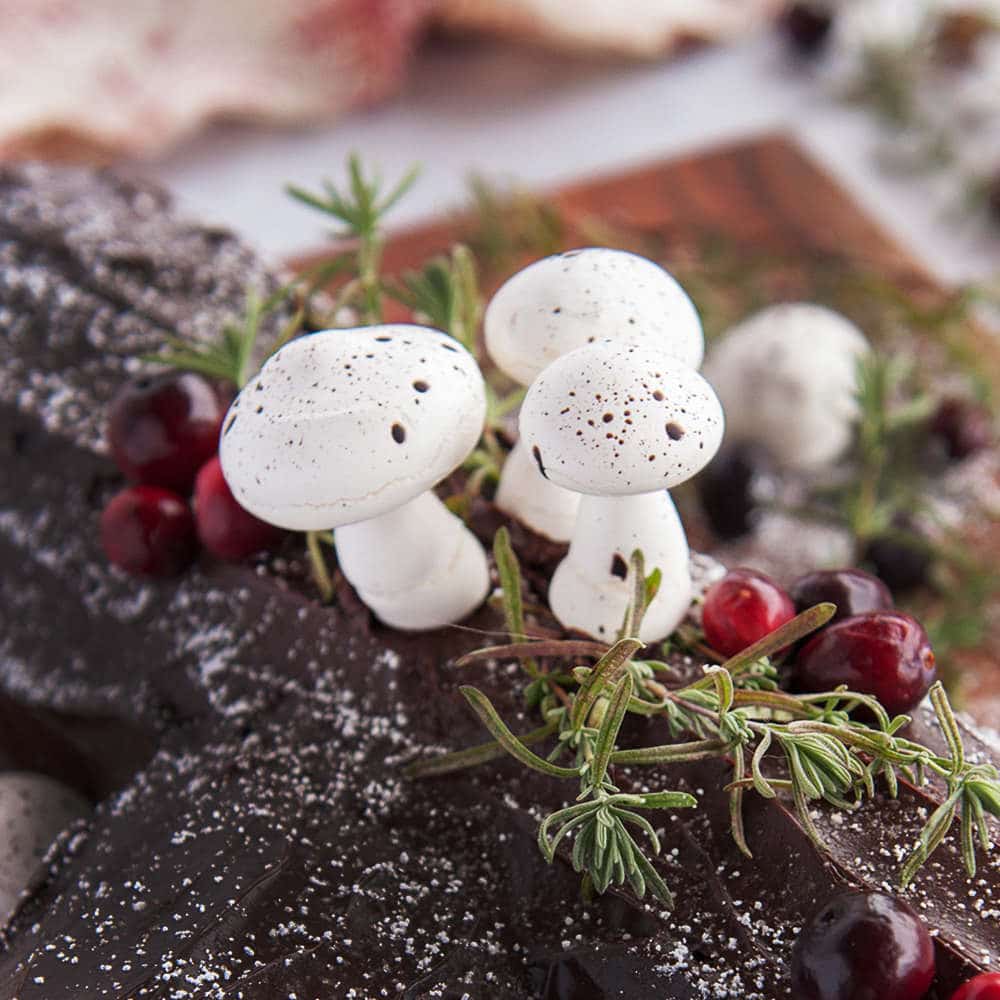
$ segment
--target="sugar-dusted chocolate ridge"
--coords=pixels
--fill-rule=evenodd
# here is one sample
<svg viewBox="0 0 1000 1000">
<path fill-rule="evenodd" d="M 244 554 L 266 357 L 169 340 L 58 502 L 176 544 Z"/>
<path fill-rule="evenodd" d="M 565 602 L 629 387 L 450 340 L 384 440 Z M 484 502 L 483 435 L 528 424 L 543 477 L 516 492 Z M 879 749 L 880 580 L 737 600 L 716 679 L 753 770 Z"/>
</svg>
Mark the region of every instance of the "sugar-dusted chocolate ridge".
<svg viewBox="0 0 1000 1000">
<path fill-rule="evenodd" d="M 70 400 L 3 390 L 0 437 L 9 474 L 0 483 L 0 765 L 35 765 L 81 788 L 99 802 L 93 822 L 68 832 L 53 851 L 49 868 L 13 920 L 0 959 L 0 1000 L 60 1000 L 78 996 L 183 998 L 480 997 L 786 998 L 789 948 L 802 921 L 842 884 L 881 884 L 895 878 L 897 845 L 911 842 L 931 799 L 907 790 L 900 806 L 876 804 L 850 816 L 816 811 L 832 853 L 818 855 L 784 806 L 747 796 L 747 828 L 756 861 L 741 857 L 729 838 L 722 762 L 617 774 L 622 784 L 690 787 L 703 807 L 689 815 L 662 817 L 665 851 L 659 867 L 679 897 L 673 914 L 616 892 L 588 909 L 576 899 L 576 877 L 562 860 L 546 867 L 534 842 L 537 819 L 574 790 L 502 762 L 432 782 L 401 780 L 399 764 L 421 754 L 478 743 L 485 737 L 456 690 L 466 680 L 485 688 L 517 731 L 533 726 L 519 706 L 515 673 L 501 664 L 459 671 L 450 661 L 484 639 L 457 628 L 415 638 L 385 631 L 354 609 L 318 607 L 272 568 L 234 567 L 206 561 L 176 582 L 140 583 L 111 571 L 100 552 L 94 528 L 101 506 L 118 481 L 95 436 L 107 398 L 123 376 L 120 360 L 104 371 L 107 342 L 94 344 L 94 323 L 140 323 L 140 338 L 159 336 L 118 283 L 94 293 L 96 307 L 49 322 L 44 316 L 91 280 L 85 266 L 56 266 L 35 247 L 31 224 L 11 221 L 6 199 L 0 205 L 0 317 L 17 312 L 19 372 L 25 386 L 67 386 Z M 1000 960 L 997 868 L 991 862 L 969 883 L 950 839 L 908 895 L 938 931 L 940 1000 L 964 977 Z M 44 242 L 58 241 L 89 213 L 106 221 L 99 245 L 142 227 L 132 219 L 134 188 L 113 177 L 30 169 L 0 173 L 0 193 L 17 178 L 18 219 L 46 218 Z M 168 215 L 161 195 L 145 222 L 157 232 L 156 261 L 138 295 L 165 298 L 180 274 L 211 287 L 212 239 L 197 264 L 182 234 L 198 231 Z M 215 316 L 239 308 L 243 288 L 227 261 L 258 274 L 250 254 L 223 238 Z M 90 408 L 83 434 L 64 418 L 77 398 Z M 629 739 L 666 740 L 661 722 L 630 730 Z M 500 621 L 485 610 L 469 625 L 492 632 Z M 37 285 L 29 321 L 24 289 Z M 30 260 L 31 280 L 10 261 Z M 970 750 L 988 752 L 972 734 Z"/>
</svg>

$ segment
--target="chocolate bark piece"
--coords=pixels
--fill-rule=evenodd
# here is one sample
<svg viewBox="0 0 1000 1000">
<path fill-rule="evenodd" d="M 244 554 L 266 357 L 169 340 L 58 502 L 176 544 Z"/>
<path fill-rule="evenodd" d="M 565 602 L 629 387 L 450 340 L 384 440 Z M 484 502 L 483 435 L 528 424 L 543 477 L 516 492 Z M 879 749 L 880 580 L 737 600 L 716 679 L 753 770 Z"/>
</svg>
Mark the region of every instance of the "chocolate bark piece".
<svg viewBox="0 0 1000 1000">
<path fill-rule="evenodd" d="M 414 638 L 378 628 L 358 609 L 318 607 L 280 573 L 205 561 L 178 582 L 140 583 L 108 567 L 92 527 L 117 478 L 99 446 L 100 411 L 123 376 L 125 345 L 104 373 L 107 343 L 94 343 L 93 329 L 125 322 L 138 307 L 115 278 L 73 317 L 58 311 L 66 269 L 34 248 L 28 223 L 15 231 L 0 210 L 1 259 L 27 261 L 15 281 L 0 275 L 0 309 L 24 309 L 23 289 L 52 282 L 19 332 L 20 386 L 56 387 L 56 397 L 3 395 L 0 429 L 15 474 L 0 480 L 0 709 L 19 726 L 0 731 L 0 759 L 40 755 L 46 769 L 100 800 L 88 832 L 69 835 L 57 845 L 48 872 L 7 929 L 0 961 L 0 1000 L 60 1000 L 73 996 L 265 999 L 293 993 L 300 997 L 490 997 L 775 998 L 788 996 L 787 962 L 797 928 L 837 888 L 895 879 L 898 846 L 911 841 L 933 799 L 905 789 L 901 806 L 873 805 L 847 817 L 816 809 L 831 852 L 816 852 L 785 805 L 747 796 L 747 835 L 757 859 L 743 859 L 729 836 L 724 761 L 618 773 L 623 785 L 689 788 L 701 801 L 697 812 L 660 816 L 665 850 L 656 865 L 678 896 L 674 912 L 615 891 L 587 908 L 577 897 L 577 879 L 563 859 L 545 866 L 534 840 L 540 814 L 563 805 L 575 789 L 501 761 L 442 779 L 407 783 L 399 766 L 418 755 L 480 743 L 487 737 L 456 691 L 461 682 L 483 687 L 517 732 L 534 726 L 521 707 L 518 680 L 503 664 L 457 670 L 450 661 L 483 640 L 455 629 Z M 952 837 L 919 878 L 913 898 L 939 932 L 937 998 L 1000 956 L 996 864 L 989 862 L 971 883 L 961 870 Z M 108 175 L 20 173 L 19 217 L 31 218 L 31 187 L 51 240 L 88 261 L 116 231 L 157 230 L 166 258 L 174 229 L 191 230 L 158 207 L 145 222 L 132 218 L 133 188 Z M 224 265 L 214 286 L 208 254 L 197 280 L 232 293 L 213 300 L 217 317 L 239 308 L 243 287 Z M 89 199 L 111 226 L 86 252 L 79 228 Z M 66 385 L 94 409 L 80 428 L 67 421 Z M 186 265 L 189 235 L 178 237 L 180 261 L 157 259 L 153 285 Z M 630 727 L 629 740 L 666 741 L 662 721 Z M 89 739 L 82 726 L 113 719 L 117 740 Z M 248 252 L 227 241 L 221 259 L 256 267 Z M 500 619 L 484 610 L 471 625 L 496 631 Z M 160 327 L 143 325 L 142 351 L 154 346 Z M 970 734 L 969 751 L 995 756 Z M 66 747 L 79 747 L 82 774 Z M 50 306 L 64 323 L 44 319 Z"/>
</svg>

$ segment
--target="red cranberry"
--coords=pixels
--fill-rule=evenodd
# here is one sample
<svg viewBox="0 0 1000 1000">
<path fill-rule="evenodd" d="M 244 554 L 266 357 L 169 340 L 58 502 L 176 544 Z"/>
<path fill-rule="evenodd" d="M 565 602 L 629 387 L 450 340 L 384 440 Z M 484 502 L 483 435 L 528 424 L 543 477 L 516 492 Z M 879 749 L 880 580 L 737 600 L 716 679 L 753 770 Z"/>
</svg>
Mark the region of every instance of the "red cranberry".
<svg viewBox="0 0 1000 1000">
<path fill-rule="evenodd" d="M 729 572 L 706 592 L 702 613 L 703 627 L 707 643 L 715 650 L 725 656 L 732 656 L 771 632 L 795 616 L 795 608 L 790 597 L 777 583 L 764 574 L 751 569 L 736 569 Z"/>
<path fill-rule="evenodd" d="M 975 977 L 963 985 L 951 996 L 951 1000 L 1000 1000 L 1000 973 L 985 973 Z"/>
<path fill-rule="evenodd" d="M 846 684 L 849 689 L 873 696 L 882 704 L 890 715 L 909 713 L 922 700 L 936 677 L 935 658 L 926 633 L 918 621 L 906 613 L 878 611 L 854 616 L 831 624 L 806 643 L 796 658 L 795 681 L 799 689 L 816 692 L 831 690 L 838 685 Z"/>
<path fill-rule="evenodd" d="M 960 460 L 988 447 L 993 439 L 993 418 L 989 408 L 971 401 L 949 397 L 941 402 L 931 419 L 929 430 L 932 436 L 940 441 L 949 458 Z"/>
<path fill-rule="evenodd" d="M 128 488 L 117 494 L 106 506 L 101 517 L 101 542 L 106 555 L 112 563 L 131 574 L 157 577 L 177 574 L 187 567 L 197 555 L 197 536 L 194 518 L 185 500 L 175 493 L 157 486 L 140 485 Z"/>
<path fill-rule="evenodd" d="M 810 0 L 800 0 L 789 5 L 780 19 L 780 28 L 791 45 L 802 55 L 814 55 L 826 44 L 833 22 L 833 14 L 827 5 Z"/>
<path fill-rule="evenodd" d="M 776 491 L 776 484 L 772 458 L 769 451 L 762 445 L 751 442 L 737 442 L 726 446 L 696 479 L 700 501 L 715 535 L 723 540 L 739 537 L 752 529 L 760 513 L 760 503 L 773 497 Z"/>
<path fill-rule="evenodd" d="M 270 548 L 282 534 L 278 528 L 261 520 L 246 510 L 237 502 L 224 478 L 219 457 L 213 457 L 202 468 L 197 477 L 194 500 L 198 534 L 203 545 L 209 552 L 224 560 L 239 561 L 258 551 Z"/>
<path fill-rule="evenodd" d="M 936 970 L 933 943 L 924 924 L 914 910 L 904 902 L 884 893 L 852 891 L 837 896 L 825 905 L 804 927 L 793 948 L 791 968 L 792 992 L 796 1000 L 921 1000 L 929 989 Z"/>
<path fill-rule="evenodd" d="M 892 610 L 894 606 L 892 595 L 885 583 L 876 576 L 856 568 L 816 571 L 798 578 L 788 590 L 799 612 L 822 602 L 830 602 L 838 606 L 832 622 L 871 611 Z"/>
<path fill-rule="evenodd" d="M 193 373 L 171 373 L 160 377 L 142 379 L 124 386 L 111 403 L 108 434 L 112 457 L 124 475 L 132 481 L 161 486 L 185 494 L 189 492 L 198 470 L 216 452 L 224 407 L 214 387 L 205 379 Z"/>
</svg>

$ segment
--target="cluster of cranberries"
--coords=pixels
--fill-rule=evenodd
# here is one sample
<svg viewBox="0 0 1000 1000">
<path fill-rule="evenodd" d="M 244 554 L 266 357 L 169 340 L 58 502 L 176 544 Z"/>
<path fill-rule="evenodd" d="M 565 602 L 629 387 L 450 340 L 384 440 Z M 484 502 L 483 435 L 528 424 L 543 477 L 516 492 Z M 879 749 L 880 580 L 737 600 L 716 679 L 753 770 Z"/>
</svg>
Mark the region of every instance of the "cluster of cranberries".
<svg viewBox="0 0 1000 1000">
<path fill-rule="evenodd" d="M 800 691 L 823 692 L 845 683 L 849 689 L 876 697 L 891 715 L 908 713 L 923 699 L 935 678 L 935 660 L 926 632 L 914 618 L 893 608 L 892 594 L 881 580 L 859 569 L 817 571 L 797 579 L 788 592 L 767 575 L 751 569 L 733 569 L 707 591 L 701 613 L 706 641 L 722 657 L 734 655 L 817 603 L 832 602 L 838 607 L 834 618 L 792 654 L 792 685 Z"/>
<path fill-rule="evenodd" d="M 129 573 L 146 576 L 165 576 L 179 573 L 193 561 L 201 545 L 218 558 L 237 561 L 276 542 L 278 530 L 245 511 L 233 497 L 223 477 L 216 452 L 225 403 L 213 385 L 197 374 L 184 373 L 137 380 L 124 386 L 111 404 L 108 428 L 110 452 L 122 474 L 133 483 L 110 500 L 101 516 L 101 541 L 109 561 Z"/>
</svg>

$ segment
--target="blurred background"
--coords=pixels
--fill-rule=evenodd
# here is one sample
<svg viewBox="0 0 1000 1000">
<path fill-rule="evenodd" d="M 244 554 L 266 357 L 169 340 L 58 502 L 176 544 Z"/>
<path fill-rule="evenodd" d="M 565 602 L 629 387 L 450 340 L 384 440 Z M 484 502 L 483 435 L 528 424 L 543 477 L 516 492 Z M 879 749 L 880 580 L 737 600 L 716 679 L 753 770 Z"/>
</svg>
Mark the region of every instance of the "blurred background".
<svg viewBox="0 0 1000 1000">
<path fill-rule="evenodd" d="M 463 203 L 470 173 L 538 189 L 770 131 L 789 131 L 887 229 L 938 276 L 952 283 L 979 279 L 1000 270 L 1000 0 L 404 0 L 130 0 L 0 0 L 0 157 L 122 163 L 163 180 L 196 214 L 237 228 L 275 260 L 317 245 L 326 237 L 316 216 L 283 194 L 286 182 L 314 189 L 324 176 L 340 182 L 349 151 L 394 177 L 414 161 L 423 165 L 421 180 L 395 216 L 404 225 Z"/>
</svg>

